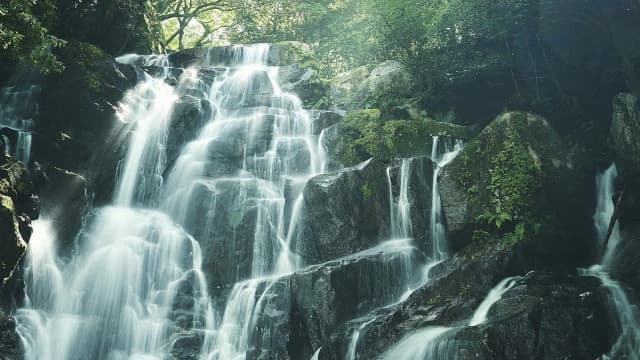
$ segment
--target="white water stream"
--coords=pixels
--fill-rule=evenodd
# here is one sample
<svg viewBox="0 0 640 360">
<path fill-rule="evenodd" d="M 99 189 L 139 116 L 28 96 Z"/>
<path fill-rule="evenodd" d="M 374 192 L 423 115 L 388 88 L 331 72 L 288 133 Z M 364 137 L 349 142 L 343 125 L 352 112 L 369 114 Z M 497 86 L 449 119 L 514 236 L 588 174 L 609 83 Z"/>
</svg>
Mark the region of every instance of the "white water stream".
<svg viewBox="0 0 640 360">
<path fill-rule="evenodd" d="M 118 117 L 132 129 L 126 157 L 120 165 L 112 206 L 98 209 L 93 221 L 83 232 L 77 256 L 67 264 L 57 259 L 47 222 L 38 222 L 28 254 L 26 273 L 27 305 L 16 314 L 27 360 L 104 359 L 164 359 L 183 338 L 201 339 L 200 359 L 244 359 L 261 302 L 256 290 L 262 282 L 265 295 L 277 277 L 298 269 L 300 261 L 290 248 L 297 235 L 297 221 L 303 214 L 301 189 L 306 181 L 320 171 L 324 158 L 317 136 L 313 135 L 311 119 L 296 96 L 281 91 L 278 81 L 278 68 L 266 66 L 269 46 L 259 45 L 232 48 L 232 61 L 210 85 L 205 84 L 196 68 L 184 70 L 177 87 L 168 86 L 163 79 L 170 74 L 166 68 L 158 78 L 149 76 L 128 93 L 119 106 Z M 212 228 L 217 225 L 218 213 L 192 211 L 204 204 L 195 191 L 205 185 L 216 197 L 226 193 L 234 202 L 227 204 L 240 217 L 256 214 L 250 272 L 234 286 L 225 307 L 217 316 L 207 291 L 207 282 L 201 269 L 202 257 L 199 242 L 182 228 L 196 220 L 200 228 Z M 183 93 L 203 91 L 214 110 L 197 137 L 186 145 L 168 175 L 165 169 L 168 163 L 167 146 L 172 112 Z M 237 166 L 224 173 L 212 171 L 219 169 L 214 151 L 221 143 L 225 150 L 236 151 L 234 144 L 241 144 Z M 285 214 L 285 187 L 296 202 L 290 217 Z M 143 60 L 147 65 L 168 66 L 167 57 L 157 56 Z M 118 59 L 124 62 L 137 62 L 141 57 L 130 55 Z"/>
</svg>

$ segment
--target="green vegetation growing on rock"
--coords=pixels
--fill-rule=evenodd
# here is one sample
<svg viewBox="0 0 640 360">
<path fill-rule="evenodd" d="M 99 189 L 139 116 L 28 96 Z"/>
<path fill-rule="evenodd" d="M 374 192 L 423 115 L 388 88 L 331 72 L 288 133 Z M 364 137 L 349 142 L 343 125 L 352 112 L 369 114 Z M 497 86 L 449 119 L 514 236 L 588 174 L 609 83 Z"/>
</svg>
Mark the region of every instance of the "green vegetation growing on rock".
<svg viewBox="0 0 640 360">
<path fill-rule="evenodd" d="M 77 42 L 70 42 L 67 46 L 59 51 L 59 56 L 65 63 L 77 68 L 82 75 L 83 80 L 87 88 L 96 95 L 100 95 L 101 91 L 110 78 L 113 77 L 113 72 L 105 71 L 106 69 L 102 66 L 104 62 L 110 59 L 109 55 L 99 48 L 92 44 Z"/>
<path fill-rule="evenodd" d="M 430 153 L 432 144 L 432 136 L 438 135 L 454 137 L 460 139 L 470 139 L 471 131 L 465 127 L 436 121 L 428 119 L 400 120 L 383 120 L 379 109 L 367 109 L 349 111 L 338 125 L 340 137 L 337 146 L 339 157 L 344 166 L 351 166 L 372 157 L 386 162 L 397 157 L 411 157 Z"/>
<path fill-rule="evenodd" d="M 534 251 L 545 252 L 545 248 L 552 244 L 563 251 L 576 251 L 573 241 L 589 236 L 566 232 L 567 224 L 574 224 L 590 210 L 583 203 L 588 199 L 586 182 L 580 179 L 581 171 L 573 154 L 564 145 L 560 138 L 544 119 L 536 115 L 519 112 L 511 112 L 500 115 L 481 132 L 443 172 L 443 178 L 440 182 L 443 202 L 454 248 L 460 249 L 469 246 L 464 252 L 469 255 L 504 248 L 523 241 Z"/>
</svg>

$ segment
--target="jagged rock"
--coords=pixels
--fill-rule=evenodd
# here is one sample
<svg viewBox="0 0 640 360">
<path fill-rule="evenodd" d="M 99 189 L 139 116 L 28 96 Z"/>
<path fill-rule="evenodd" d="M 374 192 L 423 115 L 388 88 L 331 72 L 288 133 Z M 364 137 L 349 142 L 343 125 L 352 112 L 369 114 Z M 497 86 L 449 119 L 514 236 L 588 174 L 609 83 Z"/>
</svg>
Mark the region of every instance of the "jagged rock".
<svg viewBox="0 0 640 360">
<path fill-rule="evenodd" d="M 527 249 L 525 257 L 531 264 L 569 266 L 588 263 L 594 251 L 595 239 L 590 244 L 583 239 L 592 239 L 593 187 L 593 178 L 589 168 L 580 156 L 567 148 L 558 135 L 543 118 L 530 114 L 513 112 L 500 115 L 488 126 L 443 170 L 439 185 L 451 246 L 455 251 L 473 242 L 477 249 L 490 248 L 524 240 Z"/>
<path fill-rule="evenodd" d="M 307 235 L 303 244 L 299 244 L 302 254 L 308 257 L 308 262 L 313 263 L 323 262 L 353 253 L 373 246 L 388 233 L 389 204 L 385 165 L 378 161 L 372 160 L 352 168 L 345 169 L 337 173 L 318 176 L 309 180 L 304 190 L 304 200 L 307 223 L 305 227 Z"/>
<path fill-rule="evenodd" d="M 15 267 L 26 251 L 27 245 L 20 232 L 19 226 L 13 200 L 8 196 L 0 194 L 0 282 L 6 281 L 11 275 Z"/>
</svg>

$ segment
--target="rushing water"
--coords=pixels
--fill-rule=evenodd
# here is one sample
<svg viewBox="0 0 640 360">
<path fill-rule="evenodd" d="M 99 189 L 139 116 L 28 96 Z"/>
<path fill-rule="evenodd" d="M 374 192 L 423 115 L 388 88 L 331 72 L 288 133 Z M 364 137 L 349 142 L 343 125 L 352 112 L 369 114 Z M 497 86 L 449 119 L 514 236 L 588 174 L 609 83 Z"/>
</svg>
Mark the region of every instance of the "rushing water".
<svg viewBox="0 0 640 360">
<path fill-rule="evenodd" d="M 606 246 L 603 250 L 604 254 L 600 263 L 584 271 L 588 275 L 595 276 L 600 279 L 604 288 L 608 291 L 613 311 L 618 319 L 620 334 L 609 354 L 603 356 L 607 359 L 613 359 L 622 358 L 636 360 L 640 359 L 640 311 L 637 305 L 633 303 L 624 289 L 619 282 L 610 277 L 609 271 L 615 264 L 619 246 L 622 240 L 618 223 L 616 222 Z M 617 176 L 617 167 L 613 163 L 610 167 L 596 177 L 597 193 L 597 201 L 594 222 L 600 244 L 604 247 L 604 242 L 615 207 L 613 198 L 615 189 L 614 183 Z"/>
<path fill-rule="evenodd" d="M 433 165 L 431 195 L 432 200 L 430 212 L 430 234 L 429 238 L 432 242 L 431 252 L 428 256 L 428 262 L 418 267 L 411 266 L 416 264 L 409 264 L 403 268 L 410 269 L 421 269 L 418 273 L 407 271 L 403 276 L 403 287 L 405 291 L 392 299 L 383 308 L 391 308 L 405 301 L 417 289 L 425 285 L 429 280 L 429 272 L 436 265 L 449 256 L 443 215 L 441 210 L 442 206 L 438 188 L 438 177 L 442 168 L 454 159 L 462 149 L 463 145 L 462 141 L 449 138 L 442 139 L 438 136 L 433 136 L 432 141 L 431 161 Z M 387 182 L 389 190 L 390 216 L 390 238 L 413 240 L 413 233 L 411 219 L 411 201 L 409 192 L 411 175 L 412 163 L 416 159 L 401 159 L 399 169 L 395 169 L 391 166 L 387 168 Z M 348 360 L 353 360 L 357 358 L 357 348 L 360 338 L 366 330 L 368 326 L 376 320 L 377 316 L 373 313 L 357 321 L 362 322 L 355 328 L 350 340 L 345 357 Z M 398 171 L 398 196 L 394 197 L 392 174 L 393 169 Z M 408 257 L 407 261 L 414 261 Z"/>
<path fill-rule="evenodd" d="M 31 156 L 32 137 L 31 132 L 34 118 L 38 113 L 37 98 L 40 91 L 40 87 L 36 85 L 31 85 L 27 86 L 17 86 L 0 88 L 0 129 L 5 128 L 10 130 L 4 134 L 0 130 L 0 136 L 2 136 L 10 154 L 23 163 L 28 164 Z"/>
<path fill-rule="evenodd" d="M 119 166 L 113 205 L 98 210 L 80 239 L 78 254 L 68 264 L 56 259 L 54 244 L 48 236 L 47 223 L 37 223 L 33 242 L 28 253 L 26 273 L 27 303 L 16 315 L 27 359 L 163 359 L 185 338 L 201 343 L 200 359 L 244 359 L 263 299 L 277 278 L 298 268 L 300 263 L 291 246 L 298 235 L 298 220 L 303 214 L 302 188 L 308 179 L 319 172 L 325 160 L 310 118 L 297 97 L 282 91 L 278 82 L 278 68 L 267 66 L 268 44 L 233 48 L 231 65 L 223 68 L 211 63 L 211 72 L 218 74 L 211 84 L 204 81 L 199 72 L 209 71 L 209 67 L 185 69 L 174 88 L 164 81 L 170 74 L 167 56 L 144 57 L 130 55 L 118 58 L 122 62 L 164 67 L 160 75 L 146 77 L 125 96 L 118 109 L 118 118 L 132 128 L 126 156 Z M 207 291 L 208 284 L 202 271 L 203 260 L 199 243 L 192 235 L 202 241 L 213 234 L 193 229 L 217 229 L 223 213 L 216 204 L 233 211 L 234 218 L 255 217 L 250 270 L 234 286 L 226 304 L 217 316 Z M 213 110 L 196 139 L 185 139 L 188 143 L 177 157 L 171 171 L 165 171 L 171 160 L 167 152 L 168 144 L 176 134 L 170 132 L 172 114 L 185 94 L 202 94 Z M 226 168 L 215 162 L 224 157 L 239 160 Z M 213 201 L 206 201 L 199 191 L 205 188 L 213 195 Z M 289 212 L 286 208 L 285 191 L 295 204 Z M 232 201 L 222 204 L 215 199 L 225 196 Z M 216 150 L 229 152 L 216 155 Z"/>
</svg>

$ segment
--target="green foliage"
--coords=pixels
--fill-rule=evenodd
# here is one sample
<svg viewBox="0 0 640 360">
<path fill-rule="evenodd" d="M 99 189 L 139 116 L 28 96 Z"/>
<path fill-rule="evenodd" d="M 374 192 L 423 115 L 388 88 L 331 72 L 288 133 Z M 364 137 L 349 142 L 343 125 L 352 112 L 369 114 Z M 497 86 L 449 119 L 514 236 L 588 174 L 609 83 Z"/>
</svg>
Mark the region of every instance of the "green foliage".
<svg viewBox="0 0 640 360">
<path fill-rule="evenodd" d="M 64 41 L 52 35 L 43 23 L 51 22 L 51 14 L 53 5 L 45 1 L 10 0 L 0 5 L 0 53 L 0 70 L 5 71 L 16 70 L 12 68 L 18 64 L 33 66 L 45 74 L 62 71 L 64 65 L 50 52 L 51 48 L 64 46 Z"/>
</svg>

